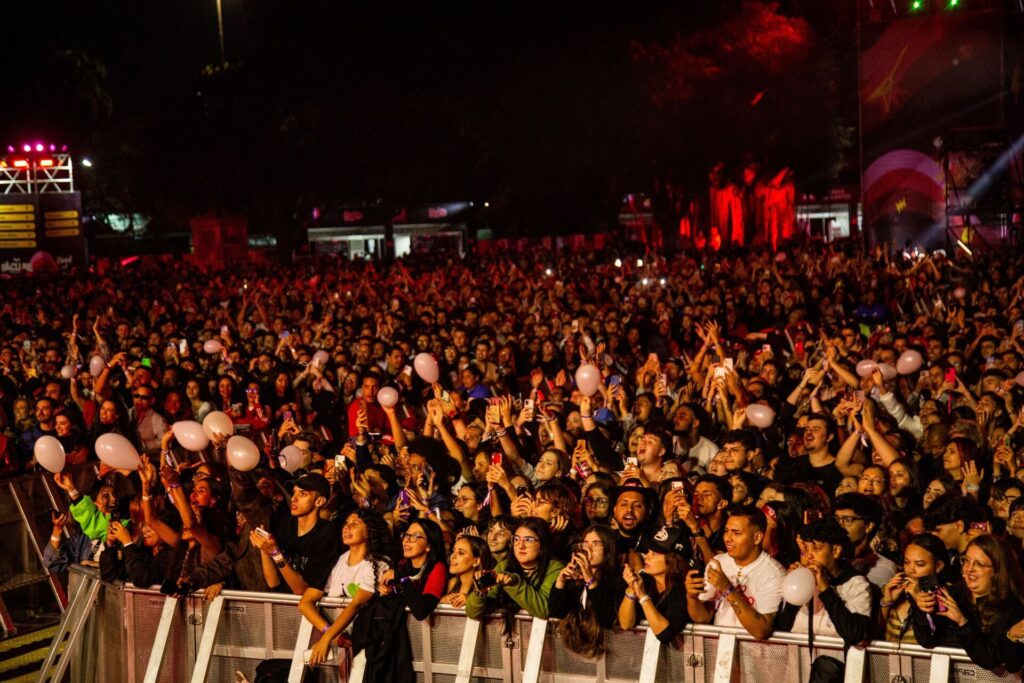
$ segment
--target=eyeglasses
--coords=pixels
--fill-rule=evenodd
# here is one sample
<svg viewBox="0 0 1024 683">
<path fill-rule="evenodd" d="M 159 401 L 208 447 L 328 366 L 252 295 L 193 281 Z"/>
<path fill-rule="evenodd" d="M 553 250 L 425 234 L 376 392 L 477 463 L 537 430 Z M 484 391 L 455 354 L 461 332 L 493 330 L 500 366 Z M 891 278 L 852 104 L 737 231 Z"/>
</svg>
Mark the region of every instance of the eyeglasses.
<svg viewBox="0 0 1024 683">
<path fill-rule="evenodd" d="M 402 534 L 402 539 L 417 542 L 421 541 L 426 540 L 426 537 L 422 534 L 406 532 Z"/>
<path fill-rule="evenodd" d="M 153 400 L 154 396 L 153 395 L 134 393 L 136 394 L 132 394 L 132 398 L 143 400 Z"/>
<path fill-rule="evenodd" d="M 859 521 L 863 521 L 863 518 L 857 516 L 849 515 L 836 515 L 835 519 L 840 525 L 845 527 L 850 526 Z"/>
<path fill-rule="evenodd" d="M 991 496 L 992 500 L 997 503 L 1008 502 L 1006 503 L 1011 504 L 1021 496 L 1017 495 L 1013 496 L 1007 495 L 1003 495 L 995 494 Z"/>
<path fill-rule="evenodd" d="M 522 543 L 527 545 L 531 545 L 536 543 L 540 540 L 534 536 L 523 536 L 515 535 L 512 540 L 514 544 L 518 544 Z"/>
<path fill-rule="evenodd" d="M 602 498 L 595 498 L 587 497 L 585 500 L 585 505 L 602 506 L 608 505 L 610 501 L 608 498 L 600 497 Z"/>
<path fill-rule="evenodd" d="M 993 563 L 985 563 L 974 560 L 961 555 L 962 566 L 964 570 L 981 569 L 989 569 L 993 567 Z"/>
</svg>

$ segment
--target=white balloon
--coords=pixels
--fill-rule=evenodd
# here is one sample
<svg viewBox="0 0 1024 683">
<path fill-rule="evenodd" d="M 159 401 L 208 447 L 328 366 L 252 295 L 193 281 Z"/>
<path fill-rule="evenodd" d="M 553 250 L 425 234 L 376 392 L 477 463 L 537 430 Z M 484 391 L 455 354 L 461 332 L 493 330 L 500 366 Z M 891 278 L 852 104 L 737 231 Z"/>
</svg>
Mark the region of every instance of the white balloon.
<svg viewBox="0 0 1024 683">
<path fill-rule="evenodd" d="M 397 391 L 391 387 L 383 387 L 378 391 L 377 400 L 382 407 L 389 408 L 394 407 L 399 402 L 399 396 Z"/>
<path fill-rule="evenodd" d="M 415 356 L 413 365 L 416 372 L 426 383 L 431 384 L 437 382 L 440 376 L 440 370 L 437 361 L 431 354 L 423 352 Z"/>
<path fill-rule="evenodd" d="M 880 370 L 885 381 L 890 381 L 898 375 L 897 369 L 892 365 L 886 362 L 878 363 L 878 369 Z"/>
<path fill-rule="evenodd" d="M 805 567 L 800 567 L 790 572 L 783 578 L 782 587 L 782 597 L 790 604 L 798 606 L 805 605 L 813 597 L 816 585 L 813 573 Z"/>
<path fill-rule="evenodd" d="M 240 471 L 249 471 L 255 468 L 259 462 L 260 456 L 260 452 L 257 446 L 246 437 L 235 435 L 230 438 L 227 443 L 226 454 L 229 464 L 236 469 Z"/>
<path fill-rule="evenodd" d="M 102 435 L 96 440 L 94 448 L 100 460 L 114 469 L 138 470 L 141 464 L 140 456 L 134 446 L 126 437 L 115 433 L 107 433 Z"/>
<path fill-rule="evenodd" d="M 234 434 L 234 425 L 230 417 L 225 413 L 221 411 L 211 411 L 204 419 L 202 425 L 203 430 L 207 437 L 212 440 L 216 434 L 226 436 L 230 436 Z"/>
<path fill-rule="evenodd" d="M 866 377 L 871 375 L 878 366 L 872 359 L 865 359 L 857 362 L 856 371 L 859 377 Z"/>
<path fill-rule="evenodd" d="M 312 356 L 312 363 L 320 367 L 324 367 L 328 361 L 330 357 L 328 352 L 324 350 L 319 350 Z"/>
<path fill-rule="evenodd" d="M 61 368 L 60 374 L 63 379 L 69 379 L 73 378 L 76 372 L 75 366 L 71 365 L 66 365 Z"/>
<path fill-rule="evenodd" d="M 216 354 L 220 353 L 223 349 L 223 344 L 219 340 L 215 339 L 210 339 L 205 342 L 203 347 L 205 352 L 211 354 Z"/>
<path fill-rule="evenodd" d="M 210 440 L 205 431 L 203 425 L 195 421 L 190 420 L 174 422 L 171 428 L 176 440 L 186 449 L 190 451 L 197 452 L 201 451 L 209 445 Z"/>
<path fill-rule="evenodd" d="M 281 450 L 279 461 L 284 469 L 289 473 L 293 473 L 299 469 L 308 466 L 311 459 L 309 455 L 304 454 L 296 445 L 289 445 Z"/>
<path fill-rule="evenodd" d="M 577 386 L 584 395 L 590 397 L 596 394 L 599 390 L 601 382 L 601 372 L 597 367 L 589 364 L 583 364 L 577 370 L 575 376 Z"/>
<path fill-rule="evenodd" d="M 34 443 L 34 457 L 40 466 L 52 473 L 60 472 L 64 469 L 66 456 L 63 446 L 57 438 L 51 435 L 43 435 Z"/>
</svg>

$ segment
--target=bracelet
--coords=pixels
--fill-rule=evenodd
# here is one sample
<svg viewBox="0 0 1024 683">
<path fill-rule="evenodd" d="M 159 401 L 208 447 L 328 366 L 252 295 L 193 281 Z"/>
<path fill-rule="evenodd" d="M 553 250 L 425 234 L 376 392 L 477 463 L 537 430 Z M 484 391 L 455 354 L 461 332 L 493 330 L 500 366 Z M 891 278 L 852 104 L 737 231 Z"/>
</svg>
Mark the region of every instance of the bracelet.
<svg viewBox="0 0 1024 683">
<path fill-rule="evenodd" d="M 52 535 L 51 534 L 50 539 L 51 542 L 60 543 L 61 539 L 61 537 L 57 535 Z"/>
<path fill-rule="evenodd" d="M 724 600 L 728 598 L 730 595 L 736 591 L 736 587 L 734 586 L 729 586 L 731 587 L 721 594 L 721 598 Z"/>
<path fill-rule="evenodd" d="M 642 606 L 646 603 L 651 601 L 651 597 L 646 594 L 639 598 L 639 604 Z"/>
<path fill-rule="evenodd" d="M 152 499 L 152 495 L 142 495 L 141 498 L 144 501 L 149 501 Z"/>
<path fill-rule="evenodd" d="M 580 415 L 581 419 L 593 419 L 593 415 L 591 414 L 582 414 Z"/>
<path fill-rule="evenodd" d="M 168 489 L 170 490 L 171 489 L 180 488 L 181 486 L 180 482 L 176 482 L 168 485 Z"/>
<path fill-rule="evenodd" d="M 495 436 L 500 439 L 501 438 L 505 437 L 507 434 L 507 429 L 503 429 L 499 431 L 495 431 Z"/>
<path fill-rule="evenodd" d="M 321 635 L 325 635 L 331 624 L 327 623 L 320 631 Z"/>
<path fill-rule="evenodd" d="M 965 486 L 966 491 L 974 493 L 980 491 L 980 485 L 969 484 Z"/>
<path fill-rule="evenodd" d="M 74 488 L 68 491 L 68 493 L 69 497 L 73 500 L 75 500 L 79 498 L 81 494 L 80 493 L 77 489 Z"/>
<path fill-rule="evenodd" d="M 625 598 L 633 602 L 638 602 L 639 599 L 635 596 L 627 592 L 624 595 Z"/>
<path fill-rule="evenodd" d="M 585 582 L 585 587 L 588 589 L 592 588 L 597 582 L 596 578 L 591 578 L 591 579 Z"/>
<path fill-rule="evenodd" d="M 883 608 L 888 608 L 894 606 L 896 603 L 896 601 L 889 602 L 883 601 L 881 602 L 880 603 L 880 607 Z"/>
</svg>

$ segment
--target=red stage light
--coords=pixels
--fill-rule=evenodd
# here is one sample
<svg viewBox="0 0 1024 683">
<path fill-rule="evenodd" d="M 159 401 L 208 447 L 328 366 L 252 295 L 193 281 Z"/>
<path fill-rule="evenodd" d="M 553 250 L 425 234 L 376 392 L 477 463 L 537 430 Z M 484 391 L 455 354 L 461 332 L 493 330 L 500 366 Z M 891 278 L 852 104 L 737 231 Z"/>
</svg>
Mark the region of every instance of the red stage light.
<svg viewBox="0 0 1024 683">
<path fill-rule="evenodd" d="M 38 162 L 38 166 L 45 168 L 54 167 L 54 160 L 51 158 L 41 158 Z"/>
</svg>

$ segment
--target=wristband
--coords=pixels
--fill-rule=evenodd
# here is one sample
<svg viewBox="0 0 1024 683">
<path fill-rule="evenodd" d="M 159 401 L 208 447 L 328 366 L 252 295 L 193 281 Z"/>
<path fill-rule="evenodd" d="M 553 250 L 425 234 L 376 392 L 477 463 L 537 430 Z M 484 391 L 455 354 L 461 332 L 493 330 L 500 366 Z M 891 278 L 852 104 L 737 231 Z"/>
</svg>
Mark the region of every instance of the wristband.
<svg viewBox="0 0 1024 683">
<path fill-rule="evenodd" d="M 69 491 L 68 492 L 69 497 L 73 500 L 74 500 L 78 499 L 81 495 L 79 491 L 74 488 Z"/>
<path fill-rule="evenodd" d="M 495 436 L 500 439 L 501 438 L 505 437 L 507 434 L 507 429 L 503 429 L 499 431 L 495 431 Z"/>
<path fill-rule="evenodd" d="M 639 598 L 639 604 L 642 606 L 646 603 L 651 601 L 651 597 L 646 594 Z"/>
<path fill-rule="evenodd" d="M 633 602 L 637 602 L 638 598 L 635 596 L 627 592 L 624 595 L 625 598 Z"/>
<path fill-rule="evenodd" d="M 966 491 L 974 493 L 980 491 L 980 486 L 978 485 L 969 484 L 965 486 Z"/>
<path fill-rule="evenodd" d="M 585 582 L 585 587 L 588 589 L 592 588 L 597 582 L 596 578 L 591 578 L 591 579 Z"/>
<path fill-rule="evenodd" d="M 329 629 L 330 624 L 328 623 L 321 629 L 320 630 L 321 635 L 325 635 L 327 630 Z"/>
<path fill-rule="evenodd" d="M 142 495 L 141 498 L 144 501 L 148 501 L 152 499 L 152 495 Z"/>
<path fill-rule="evenodd" d="M 50 540 L 51 542 L 60 543 L 61 539 L 62 538 L 58 535 L 51 535 Z"/>
<path fill-rule="evenodd" d="M 730 595 L 736 591 L 736 587 L 734 586 L 729 586 L 731 587 L 724 592 L 723 592 L 721 596 L 723 600 L 727 599 Z"/>
<path fill-rule="evenodd" d="M 590 414 L 582 414 L 580 415 L 581 419 L 592 419 L 594 415 Z"/>
<path fill-rule="evenodd" d="M 884 601 L 880 602 L 880 607 L 883 608 L 888 608 L 893 606 L 897 603 L 895 601 L 891 602 L 887 602 Z"/>
</svg>

